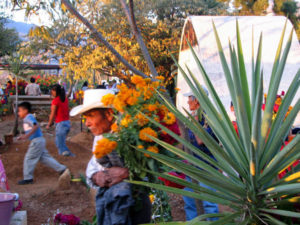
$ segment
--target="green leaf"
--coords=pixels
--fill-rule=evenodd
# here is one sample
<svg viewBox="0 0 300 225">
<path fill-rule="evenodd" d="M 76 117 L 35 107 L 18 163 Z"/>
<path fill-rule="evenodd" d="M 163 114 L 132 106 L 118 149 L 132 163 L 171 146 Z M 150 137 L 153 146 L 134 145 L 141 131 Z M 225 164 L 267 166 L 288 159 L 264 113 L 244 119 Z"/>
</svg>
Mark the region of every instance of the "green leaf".
<svg viewBox="0 0 300 225">
<path fill-rule="evenodd" d="M 289 217 L 300 218 L 300 213 L 296 212 L 289 211 L 285 210 L 269 209 L 260 208 L 259 210 L 265 212 L 278 215 Z"/>
<path fill-rule="evenodd" d="M 273 109 L 277 94 L 280 82 L 286 62 L 287 57 L 291 46 L 293 30 L 292 30 L 289 37 L 288 41 L 286 45 L 281 59 L 278 65 L 278 67 L 275 73 L 274 78 L 272 73 L 271 80 L 269 85 L 268 94 L 266 102 L 265 111 L 263 116 L 262 133 L 261 145 L 259 146 L 265 147 L 265 141 L 268 137 L 267 136 L 269 129 L 270 126 L 271 128 L 272 119 L 272 115 Z"/>
<path fill-rule="evenodd" d="M 235 212 L 237 213 L 233 213 L 225 216 L 216 221 L 211 223 L 211 225 L 221 225 L 228 224 L 230 222 L 234 222 L 234 219 L 238 217 L 240 217 L 241 213 L 242 212 Z"/>
<path fill-rule="evenodd" d="M 171 187 L 163 186 L 165 185 L 150 183 L 141 181 L 137 181 L 123 180 L 125 181 L 133 184 L 145 186 L 150 188 L 154 188 L 160 190 L 173 193 L 176 194 L 182 195 L 193 198 L 198 199 L 204 200 L 221 204 L 232 205 L 232 204 L 230 201 L 226 201 L 221 199 L 217 197 L 212 196 L 207 194 L 188 191 L 181 189 Z"/>
<path fill-rule="evenodd" d="M 270 188 L 266 190 L 259 193 L 259 195 L 262 195 L 276 193 L 283 195 L 287 193 L 299 193 L 300 183 L 295 183 L 297 184 L 292 184 L 282 185 Z"/>
<path fill-rule="evenodd" d="M 269 219 L 267 220 L 270 222 L 271 222 L 275 225 L 287 225 L 287 224 L 282 222 L 267 214 L 263 213 L 259 214 Z"/>
<path fill-rule="evenodd" d="M 244 103 L 245 105 L 246 113 L 248 121 L 248 124 L 251 124 L 251 107 L 250 100 L 249 89 L 248 85 L 247 76 L 244 59 L 243 53 L 241 40 L 239 28 L 238 20 L 236 20 L 236 26 L 237 42 L 237 46 L 239 66 L 239 74 L 241 79 L 241 83 L 243 88 L 242 90 Z"/>
</svg>

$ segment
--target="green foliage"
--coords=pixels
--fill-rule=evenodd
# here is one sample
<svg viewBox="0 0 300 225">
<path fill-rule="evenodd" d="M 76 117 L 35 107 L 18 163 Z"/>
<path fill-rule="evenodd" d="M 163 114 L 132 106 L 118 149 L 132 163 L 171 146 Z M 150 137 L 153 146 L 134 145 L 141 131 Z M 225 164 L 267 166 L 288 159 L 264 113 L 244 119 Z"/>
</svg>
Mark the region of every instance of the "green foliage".
<svg viewBox="0 0 300 225">
<path fill-rule="evenodd" d="M 20 40 L 18 34 L 15 29 L 9 29 L 5 27 L 5 22 L 6 24 L 5 18 L 1 18 L 0 16 L 0 57 L 12 54 L 14 52 L 17 50 L 17 46 L 20 42 Z"/>
<path fill-rule="evenodd" d="M 153 196 L 152 209 L 152 223 L 154 223 L 156 224 L 160 222 L 165 222 L 172 221 L 171 213 L 171 209 L 169 203 L 169 197 L 166 192 L 165 192 L 158 190 L 152 189 L 150 192 L 150 199 L 151 201 L 151 196 Z"/>
<path fill-rule="evenodd" d="M 290 113 L 286 115 L 289 107 L 300 85 L 300 68 L 295 76 L 280 106 L 276 118 L 272 119 L 273 108 L 291 43 L 292 31 L 284 48 L 282 45 L 285 32 L 284 28 L 274 61 L 267 97 L 265 110 L 262 112 L 263 94 L 263 78 L 260 54 L 262 46 L 260 41 L 257 60 L 253 58 L 252 89 L 253 93 L 251 98 L 246 74 L 238 22 L 237 23 L 237 49 L 230 44 L 231 69 L 229 68 L 214 23 L 213 27 L 225 76 L 236 114 L 239 136 L 236 133 L 227 113 L 206 72 L 195 52 L 191 49 L 206 86 L 210 93 L 211 98 L 208 97 L 200 84 L 188 67 L 184 69 L 177 64 L 186 81 L 206 113 L 206 119 L 220 142 L 216 142 L 194 118 L 187 112 L 188 118 L 184 115 L 172 104 L 159 94 L 168 109 L 197 136 L 202 140 L 216 159 L 214 160 L 182 138 L 176 135 L 147 116 L 147 118 L 152 122 L 176 139 L 186 147 L 210 163 L 210 165 L 186 153 L 180 149 L 151 136 L 154 141 L 182 159 L 180 161 L 165 155 L 149 152 L 151 157 L 180 172 L 184 173 L 188 176 L 217 190 L 213 191 L 190 182 L 165 174 L 159 175 L 169 180 L 191 188 L 195 191 L 190 192 L 157 184 L 153 184 L 145 182 L 132 181 L 132 183 L 184 195 L 198 199 L 205 200 L 229 206 L 234 212 L 201 216 L 187 224 L 198 224 L 209 216 L 219 217 L 219 221 L 208 224 L 287 224 L 290 218 L 299 219 L 300 213 L 296 211 L 294 204 L 299 202 L 299 189 L 300 165 L 295 168 L 295 173 L 290 172 L 279 181 L 277 175 L 300 157 L 300 138 L 299 134 L 287 145 L 280 150 L 287 135 L 300 108 L 299 98 Z M 182 163 L 183 158 L 191 164 Z M 137 150 L 146 153 L 142 148 Z M 219 170 L 225 172 L 220 174 Z"/>
</svg>

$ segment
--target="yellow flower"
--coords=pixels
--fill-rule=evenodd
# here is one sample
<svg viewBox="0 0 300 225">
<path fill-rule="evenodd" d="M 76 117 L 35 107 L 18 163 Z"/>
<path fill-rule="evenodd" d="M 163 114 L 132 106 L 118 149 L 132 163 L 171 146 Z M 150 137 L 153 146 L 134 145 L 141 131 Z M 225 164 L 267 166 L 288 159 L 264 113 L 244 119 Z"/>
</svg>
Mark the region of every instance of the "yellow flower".
<svg viewBox="0 0 300 225">
<path fill-rule="evenodd" d="M 157 147 L 155 146 L 150 146 L 147 148 L 147 152 L 148 151 L 155 153 L 158 153 L 159 151 Z M 145 153 L 144 155 L 147 157 L 150 157 L 150 155 Z"/>
<path fill-rule="evenodd" d="M 100 140 L 99 140 L 96 145 L 95 149 L 93 153 L 97 159 L 101 158 L 106 155 L 113 151 L 117 146 L 117 142 L 113 141 L 108 140 L 110 139 L 104 138 Z"/>
<path fill-rule="evenodd" d="M 297 179 L 300 177 L 300 172 L 297 172 L 293 174 L 284 179 L 284 180 L 288 182 L 292 180 Z"/>
<path fill-rule="evenodd" d="M 118 132 L 119 131 L 119 127 L 118 127 L 117 123 L 113 123 L 111 126 L 111 130 L 114 132 Z"/>
<path fill-rule="evenodd" d="M 113 104 L 115 97 L 115 95 L 110 93 L 102 97 L 101 102 L 105 105 L 103 106 L 108 106 Z"/>
<path fill-rule="evenodd" d="M 130 123 L 132 123 L 132 120 L 130 115 L 128 114 L 121 120 L 121 124 L 122 126 L 127 128 Z"/>
<path fill-rule="evenodd" d="M 168 112 L 164 117 L 164 122 L 168 125 L 174 124 L 176 122 L 176 118 L 174 114 L 170 112 Z"/>
<path fill-rule="evenodd" d="M 139 138 L 144 141 L 149 142 L 153 142 L 152 139 L 150 139 L 147 135 L 157 138 L 157 134 L 152 128 L 148 127 L 145 128 L 141 130 L 140 130 L 139 134 Z"/>
<path fill-rule="evenodd" d="M 149 194 L 149 199 L 151 203 L 152 205 L 155 199 L 155 196 L 152 194 L 150 196 Z"/>
<path fill-rule="evenodd" d="M 139 113 L 135 116 L 135 120 L 136 119 L 139 126 L 143 126 L 147 124 L 149 120 L 143 115 L 140 113 Z"/>
</svg>

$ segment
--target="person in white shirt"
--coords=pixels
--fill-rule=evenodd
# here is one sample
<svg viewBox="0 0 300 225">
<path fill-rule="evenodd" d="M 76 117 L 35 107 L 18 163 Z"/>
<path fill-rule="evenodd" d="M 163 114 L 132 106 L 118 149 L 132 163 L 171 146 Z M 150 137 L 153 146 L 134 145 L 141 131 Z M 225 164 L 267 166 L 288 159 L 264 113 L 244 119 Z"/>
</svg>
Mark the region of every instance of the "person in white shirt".
<svg viewBox="0 0 300 225">
<path fill-rule="evenodd" d="M 87 183 L 92 187 L 98 189 L 96 200 L 97 224 L 111 225 L 116 224 L 120 225 L 149 223 L 151 219 L 151 204 L 148 196 L 143 195 L 139 196 L 143 200 L 141 209 L 138 211 L 134 208 L 135 203 L 132 198 L 131 189 L 126 182 L 122 181 L 130 176 L 127 168 L 115 166 L 108 168 L 101 165 L 93 155 L 88 164 L 86 171 Z M 111 126 L 114 121 L 113 109 L 105 107 L 101 101 L 102 97 L 109 93 L 114 94 L 111 90 L 103 89 L 89 89 L 85 91 L 83 102 L 83 105 L 77 106 L 70 111 L 70 115 L 73 116 L 80 114 L 84 114 L 86 121 L 86 125 L 95 137 L 93 147 L 94 150 L 98 140 L 102 139 L 102 134 L 111 132 Z M 112 207 L 112 202 L 117 201 L 116 207 Z M 117 194 L 118 198 L 113 198 Z"/>
<path fill-rule="evenodd" d="M 25 89 L 25 94 L 28 95 L 33 96 L 37 96 L 41 95 L 40 85 L 39 87 L 39 85 L 35 83 L 35 78 L 33 77 L 31 77 L 30 80 L 31 83 L 26 86 Z"/>
</svg>

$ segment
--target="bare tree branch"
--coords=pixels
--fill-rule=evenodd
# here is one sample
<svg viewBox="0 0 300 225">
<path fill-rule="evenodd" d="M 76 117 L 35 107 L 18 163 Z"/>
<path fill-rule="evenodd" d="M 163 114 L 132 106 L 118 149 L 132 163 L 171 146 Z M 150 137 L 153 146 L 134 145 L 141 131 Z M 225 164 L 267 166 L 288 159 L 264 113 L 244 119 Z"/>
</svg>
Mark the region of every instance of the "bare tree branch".
<svg viewBox="0 0 300 225">
<path fill-rule="evenodd" d="M 137 26 L 134 13 L 133 4 L 133 0 L 129 0 L 129 8 L 125 1 L 126 0 L 120 0 L 120 2 L 122 6 L 128 20 L 131 28 L 136 39 L 139 44 L 142 51 L 142 53 L 147 63 L 152 75 L 154 76 L 154 79 L 158 75 L 153 62 L 151 58 L 147 48 L 145 44 L 141 35 L 141 33 Z"/>
<path fill-rule="evenodd" d="M 125 66 L 135 74 L 139 75 L 145 78 L 149 76 L 146 75 L 142 72 L 138 70 L 121 56 L 106 40 L 94 27 L 91 23 L 80 14 L 72 5 L 69 1 L 70 0 L 61 0 L 61 1 L 66 7 L 70 12 L 72 14 L 86 26 L 92 32 L 92 36 L 98 44 L 101 43 L 105 45 Z"/>
</svg>

